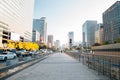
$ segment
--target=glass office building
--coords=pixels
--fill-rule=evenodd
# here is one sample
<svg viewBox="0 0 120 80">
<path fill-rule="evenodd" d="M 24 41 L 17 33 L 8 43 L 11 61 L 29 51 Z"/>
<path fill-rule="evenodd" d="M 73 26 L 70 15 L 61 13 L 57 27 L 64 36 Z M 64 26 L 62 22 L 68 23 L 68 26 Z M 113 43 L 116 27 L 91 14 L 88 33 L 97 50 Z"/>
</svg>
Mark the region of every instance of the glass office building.
<svg viewBox="0 0 120 80">
<path fill-rule="evenodd" d="M 40 38 L 41 42 L 46 44 L 47 42 L 46 41 L 47 31 L 47 27 L 46 18 L 44 17 L 39 18 L 41 19 L 34 19 L 33 22 L 33 30 L 35 30 L 39 32 L 40 34 Z"/>
<path fill-rule="evenodd" d="M 97 21 L 90 20 L 86 21 L 83 25 L 83 29 L 82 27 L 83 31 L 83 46 L 85 47 L 89 47 L 93 45 L 94 45 L 95 41 L 95 30 L 97 26 Z"/>
<path fill-rule="evenodd" d="M 114 4 L 103 13 L 103 23 L 104 37 L 104 42 L 114 43 L 119 37 L 120 39 L 120 1 L 118 1 Z"/>
</svg>

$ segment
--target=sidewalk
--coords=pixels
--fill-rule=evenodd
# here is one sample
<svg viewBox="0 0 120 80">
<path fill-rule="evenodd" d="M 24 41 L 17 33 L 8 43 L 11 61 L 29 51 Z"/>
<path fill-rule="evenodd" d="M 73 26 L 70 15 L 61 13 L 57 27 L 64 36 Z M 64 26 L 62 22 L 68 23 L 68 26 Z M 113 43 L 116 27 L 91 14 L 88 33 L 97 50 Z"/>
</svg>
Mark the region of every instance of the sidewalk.
<svg viewBox="0 0 120 80">
<path fill-rule="evenodd" d="M 12 76 L 5 80 L 109 80 L 107 79 L 106 78 L 102 76 L 97 74 L 97 73 L 90 69 L 88 69 L 88 68 L 77 61 L 69 56 L 63 53 L 61 54 L 62 53 L 58 53 L 54 54 L 50 56 L 46 59 L 26 69 Z"/>
</svg>

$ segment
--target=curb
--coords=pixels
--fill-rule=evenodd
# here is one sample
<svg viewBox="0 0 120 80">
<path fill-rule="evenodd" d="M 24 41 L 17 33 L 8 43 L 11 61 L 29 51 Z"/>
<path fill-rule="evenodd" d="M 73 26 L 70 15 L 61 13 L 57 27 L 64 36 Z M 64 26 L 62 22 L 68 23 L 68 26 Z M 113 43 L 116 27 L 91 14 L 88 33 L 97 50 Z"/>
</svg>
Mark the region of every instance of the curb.
<svg viewBox="0 0 120 80">
<path fill-rule="evenodd" d="M 31 66 L 49 57 L 47 56 L 46 56 L 40 59 L 38 58 L 39 59 L 35 59 L 28 61 L 18 64 L 11 66 L 5 68 L 0 71 L 0 74 L 2 72 L 8 74 L 2 77 L 0 75 L 0 80 L 4 80 L 13 75 Z M 17 67 L 24 66 L 22 65 L 26 65 L 26 66 L 22 68 L 17 70 L 17 71 L 10 73 L 8 72 L 10 68 L 11 69 L 15 69 Z M 30 64 L 30 62 L 31 62 L 31 63 Z"/>
</svg>

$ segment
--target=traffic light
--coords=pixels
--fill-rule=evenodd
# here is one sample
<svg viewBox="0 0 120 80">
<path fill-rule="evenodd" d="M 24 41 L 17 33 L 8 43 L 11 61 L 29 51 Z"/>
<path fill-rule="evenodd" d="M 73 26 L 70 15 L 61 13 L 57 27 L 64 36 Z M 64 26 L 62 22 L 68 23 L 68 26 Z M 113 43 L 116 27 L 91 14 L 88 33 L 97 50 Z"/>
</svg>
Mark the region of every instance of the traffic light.
<svg viewBox="0 0 120 80">
<path fill-rule="evenodd" d="M 71 42 L 68 43 L 72 43 L 72 39 L 68 40 Z"/>
</svg>

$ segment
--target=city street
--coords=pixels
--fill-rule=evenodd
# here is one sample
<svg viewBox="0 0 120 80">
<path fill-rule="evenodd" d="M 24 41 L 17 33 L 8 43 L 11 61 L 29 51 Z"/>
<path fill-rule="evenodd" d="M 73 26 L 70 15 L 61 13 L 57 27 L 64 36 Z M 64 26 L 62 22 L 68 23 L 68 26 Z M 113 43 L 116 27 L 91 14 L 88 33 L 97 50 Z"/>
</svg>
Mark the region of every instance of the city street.
<svg viewBox="0 0 120 80">
<path fill-rule="evenodd" d="M 28 68 L 21 71 L 22 72 L 17 73 L 14 75 L 6 79 L 7 80 L 110 80 L 105 77 L 101 75 L 99 75 L 94 71 L 88 68 L 86 67 L 88 66 L 83 65 L 71 57 L 67 55 L 64 53 L 56 53 L 52 55 L 51 55 L 46 59 L 32 66 L 28 67 Z"/>
<path fill-rule="evenodd" d="M 92 0 L 94 1 L 88 0 L 0 0 L 0 80 L 120 80 L 120 0 Z"/>
</svg>

